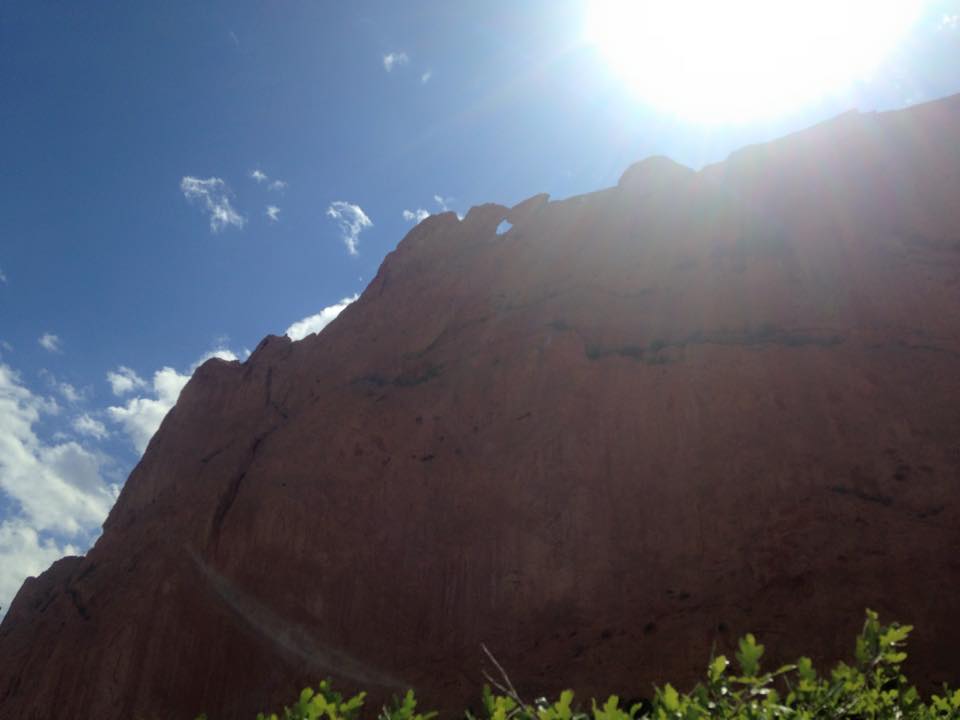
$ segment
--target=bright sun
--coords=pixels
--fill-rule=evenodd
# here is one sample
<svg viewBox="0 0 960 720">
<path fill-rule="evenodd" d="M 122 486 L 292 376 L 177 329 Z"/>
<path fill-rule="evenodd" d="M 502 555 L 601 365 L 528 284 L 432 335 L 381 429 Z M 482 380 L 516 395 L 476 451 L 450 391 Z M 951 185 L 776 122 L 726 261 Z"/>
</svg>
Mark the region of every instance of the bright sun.
<svg viewBox="0 0 960 720">
<path fill-rule="evenodd" d="M 624 0 L 588 0 L 586 35 L 642 101 L 690 121 L 706 123 L 742 122 L 782 115 L 832 93 L 840 93 L 858 79 L 865 78 L 890 53 L 919 14 L 923 0 Z"/>
</svg>

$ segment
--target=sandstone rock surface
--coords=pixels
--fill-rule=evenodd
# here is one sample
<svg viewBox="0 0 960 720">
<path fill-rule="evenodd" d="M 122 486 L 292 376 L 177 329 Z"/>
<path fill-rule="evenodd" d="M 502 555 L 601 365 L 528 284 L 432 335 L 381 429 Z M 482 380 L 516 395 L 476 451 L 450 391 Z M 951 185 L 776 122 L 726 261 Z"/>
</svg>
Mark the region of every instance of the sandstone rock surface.
<svg viewBox="0 0 960 720">
<path fill-rule="evenodd" d="M 776 658 L 811 652 L 822 663 L 848 656 L 865 607 L 917 625 L 908 670 L 921 685 L 960 680 L 960 275 L 960 96 L 897 112 L 847 115 L 694 172 L 663 159 L 634 166 L 617 187 L 559 202 L 537 197 L 513 210 L 495 204 L 431 217 L 416 226 L 387 258 L 365 293 L 322 333 L 300 341 L 268 336 L 244 364 L 210 360 L 197 371 L 131 475 L 96 545 L 85 558 L 68 558 L 24 585 L 0 628 L 0 718 L 96 717 L 101 718 L 244 718 L 288 700 L 304 685 L 332 675 L 342 687 L 364 686 L 379 698 L 413 685 L 426 706 L 459 709 L 475 699 L 482 681 L 479 643 L 486 642 L 530 697 L 571 685 L 580 693 L 646 694 L 652 682 L 698 680 L 713 643 L 723 652 L 745 631 L 754 631 Z M 514 227 L 501 236 L 494 229 L 508 215 Z"/>
</svg>

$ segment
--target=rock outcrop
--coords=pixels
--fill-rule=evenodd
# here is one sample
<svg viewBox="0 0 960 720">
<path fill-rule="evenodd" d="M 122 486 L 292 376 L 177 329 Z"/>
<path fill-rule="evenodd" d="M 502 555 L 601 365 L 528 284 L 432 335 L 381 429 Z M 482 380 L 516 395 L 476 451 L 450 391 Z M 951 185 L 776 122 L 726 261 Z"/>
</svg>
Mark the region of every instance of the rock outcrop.
<svg viewBox="0 0 960 720">
<path fill-rule="evenodd" d="M 751 147 L 697 173 L 660 158 L 631 168 L 617 187 L 557 202 L 540 195 L 512 210 L 496 204 L 430 217 L 413 229 L 386 259 L 369 288 L 322 333 L 297 342 L 268 336 L 245 363 L 210 360 L 196 372 L 131 475 L 94 549 L 26 582 L 0 628 L 0 718 L 252 717 L 326 675 L 382 698 L 413 685 L 427 706 L 459 708 L 474 700 L 482 682 L 479 643 L 486 643 L 529 696 L 571 685 L 582 693 L 646 694 L 654 681 L 694 682 L 713 646 L 726 651 L 741 632 L 754 631 L 777 658 L 812 652 L 822 663 L 848 656 L 865 607 L 917 625 L 907 670 L 924 687 L 960 676 L 960 420 L 960 96 L 897 112 L 849 115 L 766 145 Z"/>
</svg>

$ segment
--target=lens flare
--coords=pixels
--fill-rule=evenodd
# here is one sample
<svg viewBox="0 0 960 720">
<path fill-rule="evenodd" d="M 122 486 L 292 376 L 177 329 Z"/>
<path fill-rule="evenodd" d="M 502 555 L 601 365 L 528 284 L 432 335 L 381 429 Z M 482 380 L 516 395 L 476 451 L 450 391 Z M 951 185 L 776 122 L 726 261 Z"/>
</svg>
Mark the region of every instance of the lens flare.
<svg viewBox="0 0 960 720">
<path fill-rule="evenodd" d="M 845 92 L 858 80 L 865 79 L 888 57 L 921 13 L 923 0 L 807 0 L 800 2 L 770 0 L 588 0 L 585 34 L 641 101 L 687 120 L 706 123 L 743 122 L 786 114 L 829 95 Z"/>
</svg>

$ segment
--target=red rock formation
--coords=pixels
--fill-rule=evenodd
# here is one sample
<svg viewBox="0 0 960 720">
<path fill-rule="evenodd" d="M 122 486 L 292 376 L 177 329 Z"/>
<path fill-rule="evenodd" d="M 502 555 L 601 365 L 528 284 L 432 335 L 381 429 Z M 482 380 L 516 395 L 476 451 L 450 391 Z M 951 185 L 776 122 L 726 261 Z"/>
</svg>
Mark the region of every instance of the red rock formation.
<svg viewBox="0 0 960 720">
<path fill-rule="evenodd" d="M 510 210 L 495 204 L 427 218 L 398 245 L 362 296 L 322 333 L 299 342 L 268 336 L 244 364 L 211 360 L 197 371 L 129 479 L 98 543 L 84 559 L 66 559 L 25 585 L 0 628 L 0 718 L 97 717 L 250 717 L 324 676 L 383 695 L 412 684 L 427 704 L 453 708 L 474 700 L 481 682 L 479 643 L 486 642 L 529 696 L 571 685 L 581 692 L 645 694 L 653 681 L 691 682 L 700 676 L 712 643 L 725 650 L 743 631 L 755 631 L 776 657 L 813 653 L 822 662 L 848 656 L 865 606 L 917 625 L 908 671 L 921 683 L 960 679 L 960 361 L 960 96 L 899 112 L 847 115 L 694 173 L 660 158 L 632 167 L 618 187 L 555 203 L 539 197 Z M 494 228 L 507 216 L 514 228 L 499 237 Z"/>
</svg>

